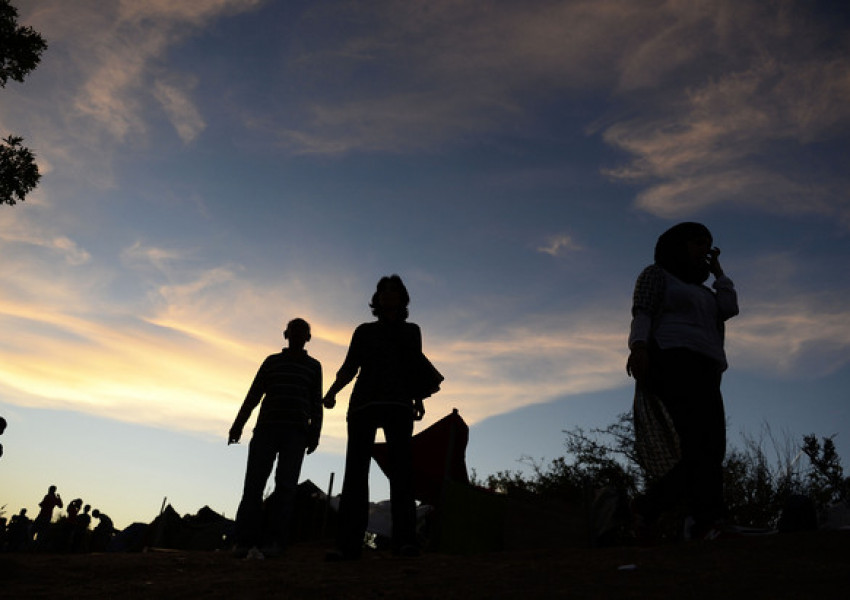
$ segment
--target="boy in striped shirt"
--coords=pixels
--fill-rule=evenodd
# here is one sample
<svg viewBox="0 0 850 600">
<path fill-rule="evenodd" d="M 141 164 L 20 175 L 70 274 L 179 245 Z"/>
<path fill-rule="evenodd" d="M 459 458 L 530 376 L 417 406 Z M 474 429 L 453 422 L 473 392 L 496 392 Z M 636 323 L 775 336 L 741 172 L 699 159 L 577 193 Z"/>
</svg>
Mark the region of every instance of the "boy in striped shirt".
<svg viewBox="0 0 850 600">
<path fill-rule="evenodd" d="M 289 345 L 279 353 L 268 356 L 259 369 L 229 432 L 228 444 L 239 443 L 243 429 L 253 410 L 262 402 L 250 444 L 243 493 L 236 517 L 236 555 L 260 558 L 280 553 L 286 547 L 295 494 L 305 451 L 310 455 L 318 446 L 322 422 L 322 372 L 320 363 L 308 355 L 304 347 L 311 337 L 309 323 L 297 317 L 289 322 L 283 334 Z M 275 491 L 267 501 L 264 528 L 263 492 L 276 458 Z"/>
</svg>

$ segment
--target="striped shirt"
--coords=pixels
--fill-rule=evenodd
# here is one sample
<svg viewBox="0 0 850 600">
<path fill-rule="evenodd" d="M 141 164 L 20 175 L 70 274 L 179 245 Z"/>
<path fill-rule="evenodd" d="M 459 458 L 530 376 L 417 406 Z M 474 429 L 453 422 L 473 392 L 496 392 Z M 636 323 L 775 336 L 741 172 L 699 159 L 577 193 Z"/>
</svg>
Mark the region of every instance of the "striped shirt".
<svg viewBox="0 0 850 600">
<path fill-rule="evenodd" d="M 302 350 L 298 351 L 286 347 L 282 352 L 268 356 L 259 369 L 249 390 L 235 422 L 240 426 L 244 426 L 254 408 L 262 401 L 255 430 L 273 428 L 280 425 L 296 425 L 308 429 L 308 439 L 317 442 L 320 434 L 322 422 L 322 372 L 320 363 Z"/>
</svg>

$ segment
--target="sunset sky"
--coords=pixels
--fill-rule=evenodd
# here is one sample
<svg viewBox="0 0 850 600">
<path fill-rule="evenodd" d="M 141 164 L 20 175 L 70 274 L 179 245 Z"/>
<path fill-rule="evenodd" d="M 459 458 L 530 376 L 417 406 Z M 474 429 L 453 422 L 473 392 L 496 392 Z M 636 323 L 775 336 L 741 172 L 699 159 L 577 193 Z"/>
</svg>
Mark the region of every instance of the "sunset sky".
<svg viewBox="0 0 850 600">
<path fill-rule="evenodd" d="M 398 272 L 412 294 L 411 319 L 422 327 L 425 352 L 447 378 L 441 392 L 427 402 L 423 428 L 457 407 L 472 429 L 466 461 L 482 477 L 501 470 L 528 470 L 521 457 L 547 461 L 563 455 L 564 430 L 605 426 L 631 407 L 632 385 L 624 370 L 632 288 L 660 233 L 680 220 L 700 220 L 712 230 L 724 267 L 738 288 L 741 313 L 726 326 L 730 368 L 723 383 L 731 445 L 769 429 L 780 445 L 809 433 L 831 437 L 850 468 L 850 7 L 843 1 L 412 0 L 14 0 L 20 23 L 33 26 L 50 44 L 39 66 L 23 84 L 10 81 L 0 92 L 0 133 L 23 135 L 44 175 L 26 202 L 0 208 L 0 414 L 8 420 L 0 463 L 0 505 L 8 517 L 26 506 L 33 517 L 48 486 L 55 483 L 66 502 L 78 497 L 109 514 L 119 527 L 155 518 L 165 497 L 180 514 L 208 506 L 233 518 L 241 492 L 249 431 L 239 446 L 226 446 L 227 431 L 262 359 L 281 348 L 285 321 L 300 315 L 314 327 L 308 351 L 323 364 L 327 389 L 357 324 L 371 319 L 367 304 L 379 277 Z M 319 450 L 305 461 L 302 476 L 325 488 L 333 471 L 341 488 L 348 386 L 329 413 Z M 375 468 L 373 499 L 387 498 L 387 485 Z"/>
</svg>

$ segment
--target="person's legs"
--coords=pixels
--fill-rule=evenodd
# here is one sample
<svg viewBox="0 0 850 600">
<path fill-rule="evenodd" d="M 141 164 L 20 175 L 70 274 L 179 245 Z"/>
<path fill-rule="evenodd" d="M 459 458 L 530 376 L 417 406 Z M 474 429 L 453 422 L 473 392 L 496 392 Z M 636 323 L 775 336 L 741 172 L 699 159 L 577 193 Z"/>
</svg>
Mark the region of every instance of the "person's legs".
<svg viewBox="0 0 850 600">
<path fill-rule="evenodd" d="M 366 411 L 348 416 L 348 435 L 345 468 L 339 513 L 339 520 L 337 540 L 338 549 L 345 558 L 356 558 L 360 556 L 368 520 L 369 491 L 368 480 L 372 447 L 374 443 L 377 427 L 374 418 Z"/>
<path fill-rule="evenodd" d="M 723 500 L 723 480 L 722 465 L 725 454 L 725 420 L 722 398 L 719 391 L 720 373 L 711 360 L 686 350 L 675 349 L 655 352 L 652 357 L 652 388 L 666 408 L 674 424 L 679 440 L 681 460 L 673 469 L 651 486 L 646 495 L 643 506 L 650 519 L 683 502 L 698 522 L 715 520 L 722 514 Z"/>
<path fill-rule="evenodd" d="M 723 487 L 723 464 L 726 448 L 725 414 L 720 389 L 720 374 L 706 370 L 696 395 L 695 421 L 697 425 L 693 434 L 695 448 L 691 452 L 691 468 L 689 472 L 690 477 L 687 485 L 688 503 L 692 510 L 697 530 L 707 530 L 723 517 L 725 510 Z"/>
<path fill-rule="evenodd" d="M 292 514 L 297 487 L 306 447 L 306 431 L 297 427 L 291 427 L 283 430 L 278 438 L 277 452 L 278 456 L 275 474 L 275 488 L 276 504 L 270 517 L 270 531 L 273 541 L 278 544 L 281 550 L 285 548 L 288 542 Z"/>
<path fill-rule="evenodd" d="M 381 421 L 389 451 L 390 489 L 392 513 L 393 550 L 397 552 L 408 551 L 416 547 L 416 511 L 413 480 L 413 464 L 412 443 L 413 419 L 409 411 L 399 410 L 390 413 Z"/>
<path fill-rule="evenodd" d="M 242 498 L 237 511 L 235 529 L 237 545 L 249 547 L 260 544 L 261 538 L 263 492 L 274 463 L 276 452 L 273 435 L 262 431 L 255 431 L 249 446 L 249 452 Z"/>
</svg>

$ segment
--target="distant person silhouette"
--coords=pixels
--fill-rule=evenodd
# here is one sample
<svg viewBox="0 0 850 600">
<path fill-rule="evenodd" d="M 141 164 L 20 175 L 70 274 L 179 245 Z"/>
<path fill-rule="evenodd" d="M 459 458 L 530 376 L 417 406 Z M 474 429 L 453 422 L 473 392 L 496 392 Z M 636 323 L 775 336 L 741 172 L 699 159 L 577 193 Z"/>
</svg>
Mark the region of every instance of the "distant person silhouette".
<svg viewBox="0 0 850 600">
<path fill-rule="evenodd" d="M 346 357 L 324 399 L 325 408 L 335 407 L 337 393 L 358 376 L 350 398 L 347 416 L 348 436 L 344 477 L 340 505 L 336 550 L 327 554 L 327 561 L 360 559 L 368 522 L 369 500 L 368 478 L 372 450 L 378 428 L 383 429 L 389 454 L 389 472 L 393 533 L 392 546 L 395 554 L 415 557 L 419 552 L 416 537 L 416 513 L 413 482 L 412 439 L 414 421 L 423 418 L 424 409 L 421 399 L 427 395 L 416 390 L 417 370 L 423 360 L 421 332 L 417 324 L 407 322 L 410 297 L 400 277 L 394 275 L 381 278 L 369 305 L 377 321 L 360 324 L 354 331 Z"/>
<path fill-rule="evenodd" d="M 0 517 L 0 553 L 7 551 L 8 547 L 8 536 L 7 519 L 4 517 Z"/>
<path fill-rule="evenodd" d="M 298 481 L 305 452 L 310 455 L 318 446 L 323 418 L 322 395 L 322 371 L 320 363 L 309 355 L 303 346 L 311 339 L 310 325 L 303 319 L 297 318 L 289 322 L 283 334 L 289 345 L 280 352 L 267 357 L 259 369 L 229 433 L 228 444 L 238 443 L 245 425 L 255 407 L 262 402 L 250 444 L 242 498 L 237 511 L 235 529 L 236 546 L 234 553 L 238 556 L 262 557 L 278 554 L 286 547 Z M 270 525 L 268 535 L 263 530 L 263 493 L 276 458 L 274 504 L 266 518 Z"/>
<path fill-rule="evenodd" d="M 32 523 L 27 514 L 27 508 L 21 508 L 19 513 L 11 517 L 7 530 L 8 535 L 7 542 L 7 547 L 10 552 L 14 552 L 26 549 L 29 544 L 30 538 L 30 531 Z"/>
<path fill-rule="evenodd" d="M 69 503 L 67 509 L 67 519 L 69 523 L 74 523 L 78 514 L 82 508 L 83 502 L 81 498 L 76 498 Z"/>
<path fill-rule="evenodd" d="M 69 548 L 71 552 L 82 553 L 89 551 L 90 536 L 90 532 L 89 528 L 91 523 L 91 506 L 87 504 L 83 507 L 82 512 L 78 513 L 74 523 Z"/>
<path fill-rule="evenodd" d="M 104 552 L 108 550 L 109 544 L 115 532 L 113 521 L 106 514 L 95 508 L 92 512 L 92 517 L 99 520 L 98 524 L 91 533 L 90 550 L 93 552 Z"/>
<path fill-rule="evenodd" d="M 60 548 L 62 551 L 71 550 L 73 549 L 74 534 L 76 525 L 77 517 L 82 508 L 83 502 L 81 498 L 75 498 L 67 505 L 67 517 L 63 526 L 62 544 Z"/>
<path fill-rule="evenodd" d="M 63 503 L 61 497 L 57 492 L 57 486 L 51 485 L 46 494 L 39 504 L 40 510 L 33 522 L 31 532 L 31 537 L 37 541 L 39 536 L 43 536 L 49 527 L 52 520 L 53 512 L 55 508 L 63 508 Z"/>
<path fill-rule="evenodd" d="M 645 495 L 637 497 L 632 504 L 639 537 L 646 536 L 661 513 L 683 504 L 694 521 L 690 537 L 703 538 L 717 536 L 725 511 L 723 492 L 723 463 L 726 447 L 724 406 L 720 389 L 722 373 L 728 368 L 724 347 L 724 322 L 738 313 L 737 295 L 732 281 L 724 273 L 718 259 L 720 250 L 714 246 L 710 231 L 701 223 L 685 222 L 672 227 L 659 237 L 655 249 L 655 262 L 640 273 L 634 290 L 627 371 L 636 381 L 635 408 L 635 428 L 638 453 L 645 464 L 651 464 L 656 455 L 671 449 L 662 447 L 659 421 L 645 420 L 644 415 L 653 414 L 652 402 L 661 402 L 657 410 L 669 415 L 678 441 L 677 461 L 669 461 L 655 472 Z M 704 284 L 710 274 L 715 278 L 711 289 Z"/>
</svg>

